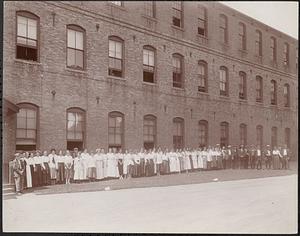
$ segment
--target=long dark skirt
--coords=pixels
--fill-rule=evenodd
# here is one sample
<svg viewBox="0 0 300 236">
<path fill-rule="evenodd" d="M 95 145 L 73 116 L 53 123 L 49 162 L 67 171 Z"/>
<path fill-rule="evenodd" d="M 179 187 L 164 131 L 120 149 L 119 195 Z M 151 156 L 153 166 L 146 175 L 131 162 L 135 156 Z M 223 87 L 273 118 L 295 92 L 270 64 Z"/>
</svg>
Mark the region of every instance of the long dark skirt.
<svg viewBox="0 0 300 236">
<path fill-rule="evenodd" d="M 35 173 L 36 181 L 36 186 L 42 186 L 43 184 L 43 177 L 42 168 L 40 164 L 36 164 L 36 169 Z"/>
<path fill-rule="evenodd" d="M 120 159 L 118 163 L 118 167 L 119 175 L 122 176 L 123 176 L 123 163 L 121 159 Z"/>
<path fill-rule="evenodd" d="M 32 180 L 32 187 L 36 187 L 37 183 L 36 185 L 36 178 L 34 170 L 34 166 L 32 165 L 30 165 L 30 169 Z"/>
<path fill-rule="evenodd" d="M 50 183 L 50 168 L 48 163 L 44 162 L 45 169 L 43 171 L 43 184 L 45 185 L 49 185 Z"/>
<path fill-rule="evenodd" d="M 58 167 L 57 178 L 57 182 L 60 183 L 64 183 L 65 181 L 65 170 L 64 163 L 58 163 Z"/>
</svg>

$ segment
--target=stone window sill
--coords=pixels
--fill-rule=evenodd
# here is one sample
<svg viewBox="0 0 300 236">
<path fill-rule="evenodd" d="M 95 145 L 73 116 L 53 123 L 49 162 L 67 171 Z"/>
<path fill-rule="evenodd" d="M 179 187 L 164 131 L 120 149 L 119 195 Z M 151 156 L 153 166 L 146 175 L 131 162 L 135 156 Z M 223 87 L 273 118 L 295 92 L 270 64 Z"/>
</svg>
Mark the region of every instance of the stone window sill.
<svg viewBox="0 0 300 236">
<path fill-rule="evenodd" d="M 157 22 L 157 19 L 154 17 L 148 16 L 144 14 L 142 14 L 142 18 L 143 17 L 147 19 L 151 20 L 155 22 Z"/>
<path fill-rule="evenodd" d="M 83 74 L 87 74 L 87 72 L 85 70 L 75 69 L 67 67 L 65 67 L 65 70 L 71 72 L 79 73 Z"/>
<path fill-rule="evenodd" d="M 178 30 L 184 32 L 185 31 L 184 28 L 176 26 L 172 24 L 171 26 L 173 29 Z"/>
<path fill-rule="evenodd" d="M 15 62 L 20 63 L 32 65 L 39 65 L 39 66 L 43 64 L 39 63 L 41 62 L 31 61 L 19 59 L 15 59 Z"/>
<path fill-rule="evenodd" d="M 122 77 L 117 77 L 108 75 L 107 78 L 108 79 L 116 80 L 120 81 L 124 81 L 125 83 L 126 79 Z"/>
</svg>

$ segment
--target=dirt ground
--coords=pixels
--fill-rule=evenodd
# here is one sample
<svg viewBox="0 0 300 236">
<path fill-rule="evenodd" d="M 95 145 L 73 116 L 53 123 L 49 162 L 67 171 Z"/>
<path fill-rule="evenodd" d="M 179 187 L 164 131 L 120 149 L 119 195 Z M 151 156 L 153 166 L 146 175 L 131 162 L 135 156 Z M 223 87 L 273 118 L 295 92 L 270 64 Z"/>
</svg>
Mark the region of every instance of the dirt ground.
<svg viewBox="0 0 300 236">
<path fill-rule="evenodd" d="M 47 231 L 58 232 L 172 232 L 176 233 L 185 232 L 214 233 L 297 233 L 297 174 L 265 178 L 249 179 L 231 181 L 223 178 L 224 174 L 207 176 L 222 179 L 217 182 L 213 182 L 162 187 L 134 188 L 106 191 L 78 192 L 76 187 L 76 192 L 55 194 L 52 188 L 52 194 L 40 194 L 43 192 L 34 192 L 23 195 L 17 198 L 3 201 L 3 228 L 5 232 L 17 231 L 43 232 Z M 247 176 L 247 170 L 239 170 Z"/>
</svg>

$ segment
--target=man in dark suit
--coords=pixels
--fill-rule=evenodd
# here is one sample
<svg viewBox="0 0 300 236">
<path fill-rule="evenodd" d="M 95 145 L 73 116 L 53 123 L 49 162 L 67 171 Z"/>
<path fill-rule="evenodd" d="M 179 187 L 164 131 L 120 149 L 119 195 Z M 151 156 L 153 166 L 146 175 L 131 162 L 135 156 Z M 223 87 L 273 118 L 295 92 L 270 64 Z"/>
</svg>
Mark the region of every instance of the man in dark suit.
<svg viewBox="0 0 300 236">
<path fill-rule="evenodd" d="M 256 154 L 255 156 L 256 149 L 255 151 L 254 145 L 251 145 L 251 148 L 249 152 L 250 160 L 250 165 L 251 169 L 254 169 L 255 168 L 256 158 Z"/>
<path fill-rule="evenodd" d="M 15 159 L 14 159 L 12 164 L 13 170 L 13 174 L 15 182 L 15 186 L 16 192 L 19 196 L 22 193 L 23 189 L 23 175 L 25 166 L 24 165 L 24 161 L 23 163 L 20 159 L 20 153 L 16 153 L 15 155 Z"/>
<path fill-rule="evenodd" d="M 244 160 L 245 154 L 243 145 L 240 145 L 240 148 L 238 150 L 238 156 L 240 161 L 239 165 L 241 170 L 243 167 L 244 169 Z"/>
<path fill-rule="evenodd" d="M 271 169 L 272 156 L 272 152 L 270 148 L 270 145 L 267 145 L 267 147 L 265 151 L 265 163 L 266 169 Z"/>
<path fill-rule="evenodd" d="M 262 169 L 262 164 L 263 156 L 260 146 L 258 146 L 255 152 L 256 168 L 258 169 Z"/>
<path fill-rule="evenodd" d="M 282 169 L 289 169 L 290 152 L 290 151 L 287 147 L 287 145 L 285 145 L 284 148 L 283 148 L 281 153 L 282 157 Z"/>
</svg>

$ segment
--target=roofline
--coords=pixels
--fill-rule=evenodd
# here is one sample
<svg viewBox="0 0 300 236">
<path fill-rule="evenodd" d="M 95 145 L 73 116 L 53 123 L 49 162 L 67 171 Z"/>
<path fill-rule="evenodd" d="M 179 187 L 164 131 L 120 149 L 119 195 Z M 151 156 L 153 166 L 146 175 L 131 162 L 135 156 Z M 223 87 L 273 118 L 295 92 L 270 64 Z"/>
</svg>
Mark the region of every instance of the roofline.
<svg viewBox="0 0 300 236">
<path fill-rule="evenodd" d="M 215 3 L 218 4 L 222 7 L 226 8 L 236 13 L 238 13 L 243 16 L 258 24 L 271 29 L 272 30 L 288 38 L 296 43 L 298 42 L 298 39 L 295 38 L 287 34 L 272 27 L 246 14 L 239 11 L 224 4 L 218 1 Z M 229 0 L 228 2 L 230 2 Z"/>
</svg>

